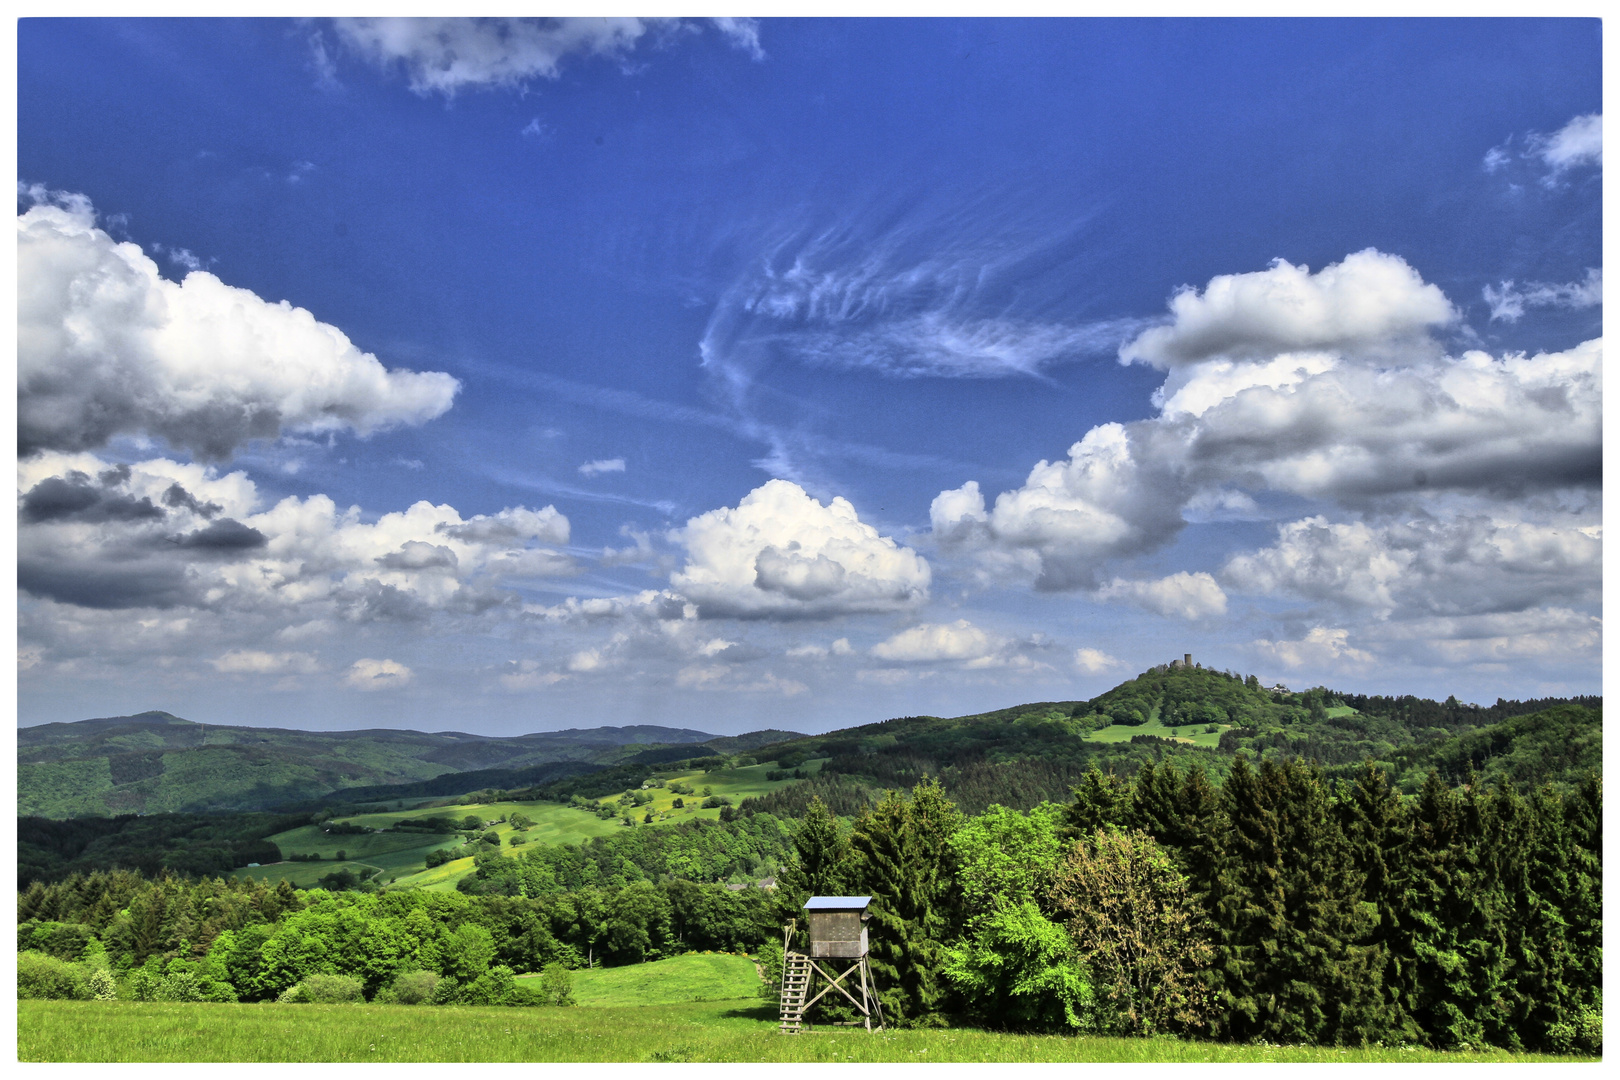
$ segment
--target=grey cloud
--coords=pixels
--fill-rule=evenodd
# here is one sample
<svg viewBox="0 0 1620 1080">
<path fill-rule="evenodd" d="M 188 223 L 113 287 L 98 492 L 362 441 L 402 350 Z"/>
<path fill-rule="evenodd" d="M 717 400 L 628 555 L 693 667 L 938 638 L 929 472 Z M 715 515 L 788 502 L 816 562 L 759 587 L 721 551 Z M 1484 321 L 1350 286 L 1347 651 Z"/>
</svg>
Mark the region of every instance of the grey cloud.
<svg viewBox="0 0 1620 1080">
<path fill-rule="evenodd" d="M 201 517 L 210 518 L 222 510 L 220 504 L 212 502 L 201 502 L 176 481 L 164 492 L 163 501 L 166 506 L 187 509 Z M 123 466 L 126 480 L 129 471 L 127 466 Z"/>
<path fill-rule="evenodd" d="M 25 521 L 36 524 L 54 521 L 73 521 L 85 523 L 103 523 L 113 521 L 132 522 L 160 520 L 166 513 L 144 496 L 139 499 L 95 485 L 85 473 L 73 470 L 65 476 L 51 477 L 37 484 L 22 496 L 21 512 Z M 102 474 L 101 479 L 113 478 L 115 483 L 127 478 L 127 468 L 120 479 L 115 470 Z"/>
<path fill-rule="evenodd" d="M 848 587 L 847 574 L 843 566 L 821 554 L 811 559 L 790 551 L 784 552 L 774 547 L 766 547 L 755 560 L 755 585 L 762 590 L 781 593 L 799 601 L 812 602 L 840 593 Z"/>
<path fill-rule="evenodd" d="M 269 540 L 263 533 L 232 518 L 225 518 L 214 522 L 203 528 L 170 540 L 180 548 L 233 553 L 265 547 Z"/>
<path fill-rule="evenodd" d="M 344 618 L 356 622 L 419 622 L 427 620 L 433 611 L 429 605 L 411 594 L 392 585 L 369 579 L 359 586 L 345 589 L 337 594 L 338 605 Z"/>
<path fill-rule="evenodd" d="M 439 567 L 455 570 L 458 565 L 458 558 L 449 548 L 420 541 L 406 541 L 400 550 L 375 559 L 377 563 L 385 568 L 401 570 L 418 570 Z"/>
<path fill-rule="evenodd" d="M 184 567 L 154 560 L 133 563 L 97 565 L 74 561 L 24 557 L 18 563 L 18 587 L 33 595 L 92 609 L 165 608 L 195 605 L 197 601 L 191 581 Z"/>
</svg>

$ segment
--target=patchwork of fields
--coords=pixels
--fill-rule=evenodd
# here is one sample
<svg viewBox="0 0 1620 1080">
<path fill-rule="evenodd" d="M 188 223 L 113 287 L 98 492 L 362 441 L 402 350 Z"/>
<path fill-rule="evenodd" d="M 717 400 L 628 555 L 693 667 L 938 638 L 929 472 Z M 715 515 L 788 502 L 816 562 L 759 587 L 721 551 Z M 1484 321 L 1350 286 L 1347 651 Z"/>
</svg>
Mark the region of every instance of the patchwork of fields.
<svg viewBox="0 0 1620 1080">
<path fill-rule="evenodd" d="M 429 852 L 461 843 L 460 836 L 393 829 L 400 821 L 446 815 L 458 821 L 472 814 L 487 822 L 504 817 L 509 821 L 491 826 L 500 836 L 502 854 L 511 857 L 524 849 L 508 842 L 516 834 L 527 844 L 573 844 L 626 829 L 619 816 L 602 819 L 589 810 L 552 802 L 496 802 L 432 807 L 419 803 L 413 807 L 402 803 L 393 811 L 338 819 L 378 831 L 361 834 L 331 834 L 311 824 L 268 837 L 286 855 L 319 854 L 320 861 L 291 861 L 237 870 L 233 876 L 267 880 L 271 884 L 284 879 L 296 887 L 313 887 L 320 878 L 346 867 L 357 874 L 379 873 L 381 881 L 396 886 L 448 891 L 475 868 L 470 856 L 427 869 L 424 862 Z M 637 828 L 705 818 L 718 819 L 720 807 L 699 808 L 706 791 L 734 803 L 790 785 L 793 779 L 770 781 L 765 774 L 777 768 L 774 762 L 731 769 L 658 773 L 669 782 L 691 786 L 696 794 L 680 795 L 666 787 L 645 789 L 652 801 L 633 809 Z M 509 823 L 513 813 L 521 813 L 534 823 L 521 833 Z M 807 774 L 818 771 L 823 761 L 813 760 L 801 766 Z M 617 797 L 606 797 L 597 802 L 610 806 Z M 641 820 L 650 812 L 654 819 L 650 824 Z M 677 798 L 686 805 L 675 808 Z"/>
</svg>

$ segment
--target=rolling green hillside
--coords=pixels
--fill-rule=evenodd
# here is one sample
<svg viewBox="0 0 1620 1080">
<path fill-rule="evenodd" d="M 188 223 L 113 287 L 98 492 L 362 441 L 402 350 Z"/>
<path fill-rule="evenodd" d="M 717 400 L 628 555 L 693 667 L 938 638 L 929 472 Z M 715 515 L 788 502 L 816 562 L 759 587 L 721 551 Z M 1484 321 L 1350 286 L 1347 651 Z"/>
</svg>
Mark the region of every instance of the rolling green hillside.
<svg viewBox="0 0 1620 1080">
<path fill-rule="evenodd" d="M 372 789 L 369 799 L 464 793 L 480 787 L 517 787 L 624 761 L 651 750 L 677 745 L 683 758 L 712 744 L 723 753 L 794 735 L 790 732 L 771 731 L 722 738 L 694 730 L 644 726 L 573 729 L 501 738 L 453 732 L 430 733 L 389 729 L 321 732 L 198 724 L 161 711 L 136 715 L 25 727 L 18 730 L 18 814 L 53 818 L 188 811 L 249 811 L 310 803 L 339 790 Z M 488 770 L 480 782 L 456 780 L 443 791 L 433 786 L 434 777 Z"/>
<path fill-rule="evenodd" d="M 1046 800 L 1063 802 L 1091 766 L 1129 776 L 1147 761 L 1174 760 L 1183 768 L 1198 764 L 1218 784 L 1237 755 L 1311 758 L 1323 764 L 1330 775 L 1347 775 L 1368 759 L 1377 762 L 1408 793 L 1416 791 L 1431 767 L 1451 782 L 1462 782 L 1470 765 L 1488 779 L 1498 775 L 1523 788 L 1544 782 L 1569 787 L 1601 764 L 1601 698 L 1551 699 L 1480 706 L 1415 698 L 1351 695 L 1318 687 L 1298 693 L 1263 689 L 1257 679 L 1209 669 L 1162 666 L 1149 670 L 1089 701 L 1043 702 L 957 718 L 904 717 L 789 741 L 755 751 L 790 768 L 808 757 L 829 758 L 817 781 L 752 801 L 749 807 L 795 817 L 815 794 L 846 816 L 884 788 L 909 788 L 927 774 L 939 778 L 964 811 L 977 812 L 994 802 L 1024 810 Z M 594 775 L 549 785 L 558 792 L 595 780 Z"/>
<path fill-rule="evenodd" d="M 612 837 L 631 827 L 648 827 L 721 818 L 723 809 L 795 784 L 795 778 L 770 779 L 771 763 L 734 767 L 665 769 L 652 781 L 660 785 L 567 805 L 546 801 L 508 801 L 429 805 L 353 815 L 285 829 L 264 838 L 285 860 L 234 870 L 234 875 L 273 883 L 284 879 L 297 887 L 313 887 L 324 877 L 346 868 L 362 878 L 375 876 L 380 883 L 437 890 L 451 889 L 477 869 L 471 855 L 430 867 L 425 864 L 430 851 L 455 848 L 485 831 L 495 831 L 499 845 L 474 845 L 480 850 L 511 858 L 540 845 L 576 844 L 598 837 Z M 423 833 L 400 824 L 449 816 L 458 823 L 471 816 L 486 824 L 469 832 Z M 813 776 L 822 762 L 810 761 L 801 771 Z M 516 814 L 529 820 L 521 829 L 513 823 Z M 290 856 L 313 856 L 316 861 L 290 861 Z M 335 825 L 364 831 L 332 831 Z M 702 806 L 711 797 L 717 805 Z"/>
</svg>

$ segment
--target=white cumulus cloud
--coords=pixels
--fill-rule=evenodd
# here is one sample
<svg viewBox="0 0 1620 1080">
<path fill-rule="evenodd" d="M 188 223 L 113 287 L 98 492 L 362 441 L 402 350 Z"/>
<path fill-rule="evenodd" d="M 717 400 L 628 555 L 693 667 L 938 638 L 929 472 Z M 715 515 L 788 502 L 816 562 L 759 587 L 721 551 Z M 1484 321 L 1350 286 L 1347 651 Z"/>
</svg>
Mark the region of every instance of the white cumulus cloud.
<svg viewBox="0 0 1620 1080">
<path fill-rule="evenodd" d="M 1256 359 L 1284 352 L 1319 350 L 1354 351 L 1381 350 L 1426 343 L 1428 330 L 1452 321 L 1457 314 L 1438 287 L 1424 282 L 1417 272 L 1400 257 L 1367 248 L 1315 273 L 1277 258 L 1266 271 L 1216 276 L 1202 292 L 1187 287 L 1171 299 L 1171 322 L 1145 331 L 1120 349 L 1121 359 L 1167 368 L 1220 356 L 1235 359 Z"/>
<path fill-rule="evenodd" d="M 998 640 L 963 619 L 950 624 L 921 624 L 901 632 L 873 647 L 870 653 L 879 659 L 895 662 L 972 661 L 991 656 L 998 649 Z"/>
<path fill-rule="evenodd" d="M 1602 439 L 1602 343 L 1599 338 L 1560 352 L 1493 356 L 1477 350 L 1450 357 L 1423 333 L 1451 319 L 1451 304 L 1400 260 L 1369 250 L 1314 275 L 1282 263 L 1261 274 L 1218 278 L 1201 293 L 1185 293 L 1172 302 L 1174 319 L 1127 344 L 1121 355 L 1171 368 L 1155 400 L 1161 411 L 1147 420 L 1097 425 L 1070 448 L 1067 460 L 1038 462 L 1021 486 L 998 494 L 991 506 L 975 481 L 938 494 L 930 509 L 934 534 L 944 554 L 968 554 L 987 577 L 1027 576 L 1040 589 L 1100 588 L 1099 572 L 1108 561 L 1151 551 L 1175 537 L 1187 520 L 1208 520 L 1212 506 L 1251 517 L 1259 494 L 1279 494 L 1326 501 L 1361 514 L 1372 503 L 1394 504 L 1451 494 L 1509 505 L 1532 493 L 1600 490 Z"/>
<path fill-rule="evenodd" d="M 745 495 L 737 507 L 716 509 L 691 519 L 684 528 L 671 532 L 671 539 L 685 547 L 688 561 L 670 577 L 671 587 L 695 603 L 703 615 L 754 618 L 826 617 L 846 613 L 895 611 L 913 607 L 927 598 L 932 573 L 923 557 L 860 521 L 852 504 L 838 496 L 824 506 L 795 484 L 778 478 Z"/>
<path fill-rule="evenodd" d="M 1227 596 L 1214 578 L 1206 572 L 1179 572 L 1154 581 L 1115 579 L 1097 592 L 1100 599 L 1130 603 L 1161 615 L 1194 620 L 1226 613 Z"/>
<path fill-rule="evenodd" d="M 365 691 L 382 691 L 403 687 L 410 684 L 414 677 L 412 669 L 392 659 L 380 659 L 364 658 L 353 662 L 345 677 L 345 683 L 353 689 Z"/>
<path fill-rule="evenodd" d="M 156 436 L 205 459 L 226 459 L 244 441 L 292 432 L 372 431 L 430 420 L 448 410 L 460 384 L 446 373 L 387 370 L 376 357 L 357 348 L 341 331 L 285 301 L 274 304 L 198 269 L 177 283 L 162 278 L 156 264 L 133 243 L 118 243 L 95 225 L 95 214 L 87 198 L 29 189 L 36 204 L 18 217 L 18 452 L 91 449 L 120 434 Z"/>
<path fill-rule="evenodd" d="M 272 653 L 249 649 L 238 649 L 229 651 L 210 661 L 216 671 L 227 674 L 309 674 L 319 670 L 319 663 L 312 654 L 299 652 Z"/>
<path fill-rule="evenodd" d="M 1407 618 L 1517 610 L 1553 599 L 1597 604 L 1600 600 L 1602 564 L 1601 528 L 1593 521 L 1528 521 L 1506 515 L 1459 512 L 1440 518 L 1424 514 L 1380 523 L 1332 522 L 1319 515 L 1278 526 L 1275 545 L 1233 557 L 1222 570 L 1222 577 L 1239 592 L 1300 597 L 1365 610 L 1380 618 L 1396 613 Z"/>
<path fill-rule="evenodd" d="M 1086 674 L 1095 675 L 1124 667 L 1124 662 L 1103 651 L 1088 647 L 1077 648 L 1074 658 L 1075 667 Z"/>
<path fill-rule="evenodd" d="M 1348 629 L 1317 626 L 1308 631 L 1304 638 L 1297 640 L 1256 640 L 1250 644 L 1261 655 L 1276 661 L 1291 669 L 1306 667 L 1327 669 L 1363 667 L 1374 663 L 1374 657 L 1369 653 L 1350 646 Z"/>
</svg>

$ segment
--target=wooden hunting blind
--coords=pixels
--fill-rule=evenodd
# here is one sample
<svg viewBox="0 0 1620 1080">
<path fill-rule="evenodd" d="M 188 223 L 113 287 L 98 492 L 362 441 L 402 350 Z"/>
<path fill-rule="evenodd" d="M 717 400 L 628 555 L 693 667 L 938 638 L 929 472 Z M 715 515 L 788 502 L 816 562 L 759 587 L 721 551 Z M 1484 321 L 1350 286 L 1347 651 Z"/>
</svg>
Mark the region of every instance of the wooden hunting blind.
<svg viewBox="0 0 1620 1080">
<path fill-rule="evenodd" d="M 804 907 L 808 923 L 808 953 L 793 950 L 797 920 L 784 927 L 784 959 L 781 995 L 781 1031 L 796 1034 L 801 1030 L 804 1013 L 831 990 L 837 990 L 852 1003 L 863 1019 L 836 1023 L 863 1023 L 868 1031 L 873 1030 L 873 1018 L 877 1018 L 877 1030 L 882 1030 L 882 1019 L 868 962 L 867 922 L 871 896 L 854 897 L 811 897 Z M 840 974 L 834 976 L 816 960 L 853 960 Z M 858 972 L 858 995 L 843 985 L 843 979 Z M 818 976 L 825 985 L 813 997 L 809 995 Z"/>
</svg>

